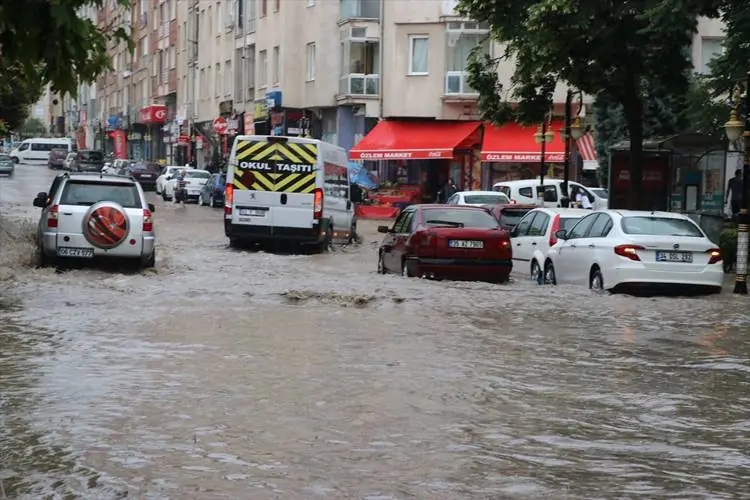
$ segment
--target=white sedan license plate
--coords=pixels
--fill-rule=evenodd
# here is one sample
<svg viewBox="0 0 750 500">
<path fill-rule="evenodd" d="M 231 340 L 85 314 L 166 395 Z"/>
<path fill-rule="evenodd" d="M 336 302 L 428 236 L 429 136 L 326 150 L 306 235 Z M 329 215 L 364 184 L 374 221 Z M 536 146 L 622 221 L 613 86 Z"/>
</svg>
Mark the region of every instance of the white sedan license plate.
<svg viewBox="0 0 750 500">
<path fill-rule="evenodd" d="M 57 255 L 61 257 L 86 258 L 94 258 L 94 250 L 90 248 L 59 247 L 57 250 Z"/>
<path fill-rule="evenodd" d="M 692 253 L 688 252 L 662 252 L 656 251 L 656 260 L 659 262 L 666 262 L 689 263 L 693 263 L 693 257 Z"/>
<path fill-rule="evenodd" d="M 484 248 L 484 242 L 475 240 L 448 240 L 448 246 L 452 248 L 461 248 L 476 249 L 480 249 Z"/>
<path fill-rule="evenodd" d="M 267 211 L 255 209 L 240 209 L 239 212 L 240 216 L 245 216 L 264 217 L 266 212 Z"/>
</svg>

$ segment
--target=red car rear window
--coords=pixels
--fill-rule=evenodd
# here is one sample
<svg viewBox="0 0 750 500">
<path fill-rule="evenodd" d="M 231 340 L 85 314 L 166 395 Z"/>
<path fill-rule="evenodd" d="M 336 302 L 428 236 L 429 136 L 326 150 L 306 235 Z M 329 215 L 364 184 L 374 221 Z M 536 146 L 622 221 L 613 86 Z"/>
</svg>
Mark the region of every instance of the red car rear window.
<svg viewBox="0 0 750 500">
<path fill-rule="evenodd" d="M 423 222 L 427 225 L 450 225 L 454 224 L 463 227 L 467 227 L 485 229 L 493 229 L 499 227 L 499 223 L 494 217 L 484 210 L 459 209 L 441 208 L 429 208 L 423 210 L 422 216 Z"/>
</svg>

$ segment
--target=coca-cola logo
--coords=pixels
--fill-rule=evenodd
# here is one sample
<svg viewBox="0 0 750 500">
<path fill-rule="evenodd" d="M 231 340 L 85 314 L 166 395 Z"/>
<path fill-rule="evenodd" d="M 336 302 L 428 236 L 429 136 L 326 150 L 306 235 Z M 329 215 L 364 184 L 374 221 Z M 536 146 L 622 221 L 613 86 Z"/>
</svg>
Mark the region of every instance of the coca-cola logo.
<svg viewBox="0 0 750 500">
<path fill-rule="evenodd" d="M 156 120 L 164 120 L 166 117 L 166 110 L 162 109 L 158 109 L 154 112 L 154 116 Z"/>
</svg>

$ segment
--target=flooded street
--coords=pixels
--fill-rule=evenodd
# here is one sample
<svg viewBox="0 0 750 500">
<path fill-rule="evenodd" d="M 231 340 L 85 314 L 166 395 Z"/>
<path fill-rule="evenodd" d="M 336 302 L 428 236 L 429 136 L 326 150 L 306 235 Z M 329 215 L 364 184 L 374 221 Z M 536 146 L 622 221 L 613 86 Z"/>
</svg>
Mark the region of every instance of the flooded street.
<svg viewBox="0 0 750 500">
<path fill-rule="evenodd" d="M 693 298 L 642 298 L 593 294 L 583 287 L 537 287 L 520 274 L 510 285 L 434 282 L 376 274 L 377 224 L 360 222 L 364 243 L 321 255 L 281 255 L 228 249 L 220 210 L 196 206 L 176 207 L 151 194 L 158 238 L 156 269 L 136 274 L 93 269 L 62 271 L 34 268 L 32 237 L 38 211 L 30 205 L 37 192 L 47 190 L 54 174 L 43 167 L 19 166 L 14 179 L 0 179 L 0 498 L 296 499 L 705 498 L 746 498 L 750 476 L 750 342 L 750 298 L 730 294 Z"/>
</svg>

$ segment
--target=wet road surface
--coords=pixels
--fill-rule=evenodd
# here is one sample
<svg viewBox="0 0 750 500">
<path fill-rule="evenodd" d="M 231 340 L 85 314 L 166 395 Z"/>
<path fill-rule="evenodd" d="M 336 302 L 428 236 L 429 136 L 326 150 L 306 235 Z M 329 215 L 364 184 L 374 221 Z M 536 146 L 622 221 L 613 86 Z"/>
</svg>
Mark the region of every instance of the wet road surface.
<svg viewBox="0 0 750 500">
<path fill-rule="evenodd" d="M 152 195 L 159 239 L 156 269 L 140 273 L 87 269 L 64 272 L 33 268 L 32 224 L 22 221 L 37 214 L 30 201 L 49 186 L 53 174 L 41 167 L 20 166 L 14 179 L 0 178 L 0 498 L 298 499 L 333 498 L 393 499 L 534 498 L 746 498 L 750 477 L 748 299 L 727 293 L 705 298 L 642 298 L 593 294 L 579 287 L 538 287 L 520 277 L 506 285 L 422 281 L 375 274 L 376 224 L 363 224 L 364 244 L 321 255 L 279 255 L 229 250 L 223 234 L 221 211 L 199 206 L 175 207 Z"/>
</svg>

